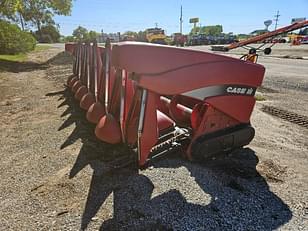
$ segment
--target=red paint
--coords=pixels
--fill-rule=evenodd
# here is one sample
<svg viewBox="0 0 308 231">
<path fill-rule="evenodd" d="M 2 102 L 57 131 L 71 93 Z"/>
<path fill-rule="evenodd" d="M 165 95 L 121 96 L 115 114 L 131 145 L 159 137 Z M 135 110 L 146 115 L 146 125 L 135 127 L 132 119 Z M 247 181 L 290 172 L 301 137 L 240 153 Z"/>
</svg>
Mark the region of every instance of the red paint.
<svg viewBox="0 0 308 231">
<path fill-rule="evenodd" d="M 78 89 L 82 86 L 82 82 L 79 80 L 77 80 L 73 85 L 71 90 L 72 90 L 73 93 L 76 93 Z"/>
<path fill-rule="evenodd" d="M 87 112 L 86 117 L 88 121 L 92 123 L 97 124 L 102 117 L 106 114 L 104 106 L 99 102 L 96 102 L 90 106 Z"/>
<path fill-rule="evenodd" d="M 121 142 L 121 131 L 119 122 L 110 114 L 107 114 L 101 118 L 95 129 L 95 134 L 97 138 L 103 141 L 111 144 L 115 144 Z"/>
<path fill-rule="evenodd" d="M 69 81 L 68 86 L 70 88 L 72 88 L 74 84 L 78 81 L 78 77 L 74 76 L 76 77 L 74 77 Z"/>
<path fill-rule="evenodd" d="M 240 93 L 222 92 L 206 98 L 197 98 L 183 95 L 187 92 L 206 87 L 225 85 L 237 85 L 255 88 L 261 85 L 265 70 L 263 66 L 233 58 L 205 52 L 158 45 L 133 42 L 126 42 L 113 45 L 112 49 L 108 46 L 96 49 L 97 55 L 97 76 L 98 96 L 94 98 L 94 80 L 93 69 L 91 69 L 90 82 L 85 77 L 86 69 L 82 68 L 80 75 L 81 80 L 73 76 L 68 82 L 77 99 L 81 99 L 80 106 L 87 111 L 87 119 L 96 125 L 95 134 L 102 141 L 114 144 L 121 142 L 136 147 L 138 142 L 138 125 L 140 117 L 141 100 L 142 92 L 147 91 L 143 128 L 139 136 L 138 154 L 140 154 L 138 164 L 142 166 L 146 165 L 152 148 L 156 145 L 160 137 L 165 130 L 172 131 L 175 126 L 188 128 L 191 133 L 191 139 L 187 151 L 187 156 L 191 159 L 190 150 L 192 142 L 200 136 L 241 124 L 248 124 L 256 101 L 252 95 L 240 95 Z M 104 103 L 106 85 L 105 76 L 106 65 L 109 66 L 109 95 L 107 115 Z M 124 106 L 123 121 L 120 116 L 121 90 L 124 95 Z M 111 56 L 111 63 L 105 64 L 105 58 L 106 52 Z M 93 58 L 90 58 L 90 68 L 93 68 Z M 67 49 L 71 51 L 71 47 L 67 44 Z M 88 90 L 86 86 L 90 86 Z"/>
<path fill-rule="evenodd" d="M 88 92 L 81 98 L 80 103 L 80 107 L 85 110 L 88 111 L 91 106 L 91 105 L 95 103 L 95 99 L 94 95 L 90 92 Z"/>
<path fill-rule="evenodd" d="M 79 87 L 74 96 L 76 100 L 80 101 L 83 96 L 88 93 L 88 90 L 86 86 L 82 85 L 83 86 Z"/>
</svg>

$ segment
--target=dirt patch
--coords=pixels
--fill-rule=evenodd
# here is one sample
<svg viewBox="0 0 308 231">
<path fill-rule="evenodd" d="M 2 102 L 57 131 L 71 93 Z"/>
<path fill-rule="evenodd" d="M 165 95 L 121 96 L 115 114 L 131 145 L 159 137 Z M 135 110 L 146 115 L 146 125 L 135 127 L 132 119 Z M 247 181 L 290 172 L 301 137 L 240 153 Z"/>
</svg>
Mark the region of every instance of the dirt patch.
<svg viewBox="0 0 308 231">
<path fill-rule="evenodd" d="M 56 193 L 56 194 L 60 192 L 61 196 L 61 197 L 66 196 L 71 196 L 71 193 L 75 193 L 74 186 L 71 182 L 67 181 L 70 169 L 71 168 L 67 167 L 65 168 L 60 170 L 54 175 L 45 180 L 45 182 L 31 189 L 31 193 L 32 192 L 41 196 L 48 196 L 52 193 Z M 55 196 L 60 196 L 58 195 L 57 195 Z"/>
<path fill-rule="evenodd" d="M 263 86 L 259 86 L 261 87 L 258 87 L 258 91 L 262 93 L 277 93 L 280 91 L 267 87 Z"/>
<path fill-rule="evenodd" d="M 277 107 L 269 106 L 264 105 L 261 109 L 262 111 L 274 116 L 278 117 L 287 121 L 298 125 L 308 129 L 308 117 L 302 115 L 278 108 Z"/>
<path fill-rule="evenodd" d="M 258 172 L 268 180 L 268 181 L 278 183 L 282 183 L 287 176 L 287 166 L 282 166 L 280 165 L 276 162 L 270 159 L 266 160 L 264 160 L 259 163 L 257 167 Z"/>
</svg>

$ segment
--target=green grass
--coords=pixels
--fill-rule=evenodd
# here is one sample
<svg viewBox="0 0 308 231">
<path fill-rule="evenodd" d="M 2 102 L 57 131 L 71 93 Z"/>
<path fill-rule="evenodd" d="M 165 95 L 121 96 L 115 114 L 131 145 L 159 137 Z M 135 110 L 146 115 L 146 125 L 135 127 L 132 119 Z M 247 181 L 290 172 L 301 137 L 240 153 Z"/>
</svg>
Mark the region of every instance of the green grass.
<svg viewBox="0 0 308 231">
<path fill-rule="evenodd" d="M 36 45 L 35 50 L 34 48 L 34 52 L 37 52 L 46 50 L 51 48 L 51 45 Z"/>
<path fill-rule="evenodd" d="M 3 60 L 8 61 L 19 62 L 23 62 L 27 60 L 27 54 L 18 54 L 16 55 L 0 55 L 0 59 Z"/>
<path fill-rule="evenodd" d="M 266 99 L 263 95 L 259 94 L 256 94 L 255 97 L 256 101 L 265 101 Z"/>
<path fill-rule="evenodd" d="M 0 55 L 0 59 L 3 60 L 8 61 L 19 62 L 23 62 L 27 61 L 27 54 L 17 54 L 15 55 Z M 36 45 L 35 49 L 33 49 L 35 50 L 30 52 L 38 52 L 46 50 L 52 47 L 49 45 Z"/>
</svg>

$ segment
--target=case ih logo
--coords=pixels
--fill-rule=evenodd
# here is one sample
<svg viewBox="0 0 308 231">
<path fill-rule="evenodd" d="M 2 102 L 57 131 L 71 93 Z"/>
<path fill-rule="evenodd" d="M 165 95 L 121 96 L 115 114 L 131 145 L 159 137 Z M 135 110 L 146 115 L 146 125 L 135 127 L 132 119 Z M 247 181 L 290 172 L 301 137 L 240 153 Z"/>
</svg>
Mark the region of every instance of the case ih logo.
<svg viewBox="0 0 308 231">
<path fill-rule="evenodd" d="M 234 87 L 230 86 L 226 88 L 226 91 L 229 93 L 233 94 L 248 95 L 254 95 L 255 91 L 255 89 L 254 88 L 240 87 Z"/>
</svg>

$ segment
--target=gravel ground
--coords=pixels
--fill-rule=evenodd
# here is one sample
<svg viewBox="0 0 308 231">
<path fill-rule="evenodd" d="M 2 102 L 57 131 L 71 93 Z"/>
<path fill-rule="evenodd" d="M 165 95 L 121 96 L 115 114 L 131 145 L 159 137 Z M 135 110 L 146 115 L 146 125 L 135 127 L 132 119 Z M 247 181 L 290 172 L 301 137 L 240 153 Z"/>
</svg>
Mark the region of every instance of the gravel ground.
<svg viewBox="0 0 308 231">
<path fill-rule="evenodd" d="M 216 161 L 205 163 L 191 163 L 175 156 L 155 162 L 153 167 L 137 172 L 127 169 L 115 172 L 107 168 L 100 157 L 111 152 L 111 148 L 93 148 L 88 142 L 91 137 L 91 129 L 85 129 L 81 112 L 62 85 L 71 73 L 71 59 L 66 53 L 59 53 L 58 47 L 30 56 L 31 60 L 37 61 L 39 56 L 40 64 L 26 64 L 17 70 L 12 63 L 10 71 L 0 73 L 0 126 L 1 130 L 0 139 L 0 225 L 0 230 L 167 230 L 307 230 L 308 200 L 308 187 L 307 158 L 308 152 L 307 130 L 298 126 L 263 113 L 260 109 L 263 104 L 271 104 L 307 115 L 307 93 L 299 89 L 291 90 L 284 86 L 273 88 L 270 84 L 266 84 L 260 93 L 264 95 L 266 101 L 258 102 L 251 121 L 256 129 L 256 138 L 249 146 L 230 155 L 217 157 Z M 288 72 L 281 71 L 283 76 L 275 74 L 275 70 L 268 70 L 266 79 L 287 78 Z M 280 59 L 272 63 L 267 65 L 280 65 Z M 281 63 L 292 67 L 297 63 Z M 299 78 L 305 82 L 305 73 Z M 289 81 L 295 82 L 298 80 L 290 77 Z"/>
</svg>

